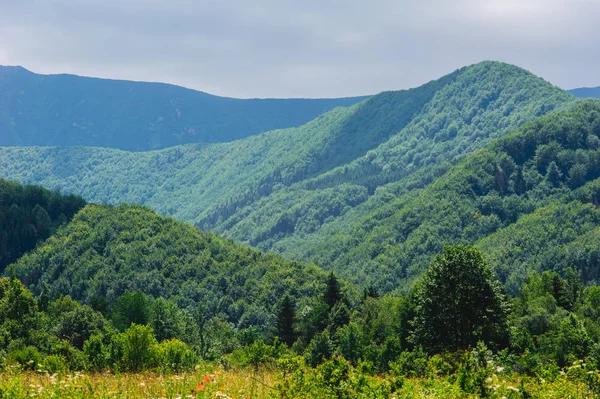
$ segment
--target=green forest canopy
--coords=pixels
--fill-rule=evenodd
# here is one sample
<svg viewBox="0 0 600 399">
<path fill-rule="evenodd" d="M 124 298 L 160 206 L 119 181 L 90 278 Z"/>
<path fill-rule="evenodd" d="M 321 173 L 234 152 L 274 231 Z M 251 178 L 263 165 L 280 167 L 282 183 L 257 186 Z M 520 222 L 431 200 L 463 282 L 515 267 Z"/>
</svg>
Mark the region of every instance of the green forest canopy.
<svg viewBox="0 0 600 399">
<path fill-rule="evenodd" d="M 408 200 L 466 156 L 527 122 L 547 113 L 566 108 L 578 100 L 571 95 L 520 68 L 496 62 L 484 62 L 460 70 L 416 89 L 382 93 L 352 107 L 335 109 L 298 128 L 273 131 L 229 143 L 188 145 L 150 152 L 136 153 L 90 147 L 62 148 L 19 147 L 0 149 L 0 155 L 5 161 L 0 167 L 0 174 L 22 182 L 36 182 L 66 192 L 76 192 L 89 200 L 114 204 L 125 202 L 145 204 L 162 213 L 255 247 L 279 253 L 294 259 L 315 260 L 323 267 L 341 270 L 346 267 L 334 252 L 320 250 L 321 243 L 331 238 L 334 250 L 340 248 L 338 232 L 361 228 L 375 214 L 380 216 Z M 379 280 L 379 274 L 370 269 L 372 262 L 368 262 L 363 269 Z M 351 264 L 346 268 L 355 273 L 355 265 Z M 394 285 L 398 277 L 387 279 Z"/>
</svg>

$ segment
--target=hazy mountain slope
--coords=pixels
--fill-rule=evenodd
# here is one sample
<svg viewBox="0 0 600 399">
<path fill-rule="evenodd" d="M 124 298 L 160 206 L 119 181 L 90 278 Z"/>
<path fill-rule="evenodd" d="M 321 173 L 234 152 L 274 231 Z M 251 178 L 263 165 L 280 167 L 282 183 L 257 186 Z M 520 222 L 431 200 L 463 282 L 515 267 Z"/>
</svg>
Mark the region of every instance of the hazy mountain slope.
<svg viewBox="0 0 600 399">
<path fill-rule="evenodd" d="M 569 90 L 569 92 L 577 97 L 582 98 L 600 98 L 600 87 L 597 87 L 593 88 L 580 88 Z"/>
<path fill-rule="evenodd" d="M 598 136 L 600 132 L 600 102 L 590 101 L 578 105 L 572 110 L 549 115 L 532 122 L 510 135 L 473 154 L 425 189 L 396 199 L 370 213 L 358 223 L 313 247 L 309 257 L 318 264 L 327 265 L 353 281 L 372 282 L 387 290 L 395 289 L 400 282 L 409 282 L 429 265 L 432 256 L 444 246 L 459 243 L 473 243 L 517 221 L 521 216 L 562 200 L 571 190 L 600 177 L 600 156 Z M 521 260 L 525 268 L 536 263 L 534 252 Z M 535 241 L 543 248 L 544 241 Z M 489 247 L 497 245 L 490 240 Z"/>
<path fill-rule="evenodd" d="M 231 141 L 273 129 L 299 126 L 338 106 L 348 106 L 363 100 L 367 97 L 332 99 L 256 99 L 244 100 L 220 97 L 167 84 L 110 80 L 66 75 L 38 75 L 19 67 L 0 67 L 0 146 L 22 146 L 26 145 L 57 146 L 96 146 L 138 151 L 149 150 L 189 143 Z"/>
<path fill-rule="evenodd" d="M 206 229 L 212 229 L 236 240 L 254 245 L 266 250 L 274 250 L 291 257 L 303 257 L 306 251 L 335 232 L 358 221 L 362 215 L 380 207 L 398 194 L 424 187 L 466 155 L 534 118 L 572 101 L 571 96 L 522 69 L 501 63 L 485 62 L 460 70 L 450 83 L 440 88 L 417 116 L 403 129 L 389 140 L 353 162 L 277 192 L 236 212 L 233 216 L 214 225 L 199 219 L 199 225 Z"/>
<path fill-rule="evenodd" d="M 282 253 L 291 258 L 317 260 L 323 267 L 333 267 L 361 279 L 371 270 L 371 262 L 364 263 L 364 272 L 357 266 L 364 256 L 347 255 L 365 239 L 366 231 L 394 213 L 403 204 L 414 200 L 422 189 L 467 155 L 540 115 L 566 107 L 577 99 L 519 67 L 493 62 L 484 62 L 457 71 L 443 78 L 413 90 L 383 93 L 351 107 L 335 109 L 299 128 L 273 131 L 229 143 L 181 146 L 153 152 L 135 153 L 100 148 L 0 148 L 0 174 L 24 182 L 36 182 L 68 192 L 80 193 L 89 200 L 116 203 L 125 201 L 145 204 L 164 214 L 195 223 L 202 229 L 210 229 L 241 242 Z M 384 277 L 392 286 L 407 274 L 401 271 L 397 276 Z M 331 235 L 336 235 L 329 247 L 321 247 Z M 372 276 L 378 280 L 388 272 Z M 427 256 L 414 262 L 422 265 Z"/>
<path fill-rule="evenodd" d="M 34 293 L 39 294 L 45 288 L 51 296 L 64 294 L 88 304 L 93 298 L 104 298 L 111 304 L 124 293 L 139 290 L 154 298 L 163 297 L 176 301 L 181 308 L 194 307 L 201 302 L 211 315 L 224 314 L 227 320 L 239 327 L 271 325 L 275 306 L 287 292 L 301 301 L 316 297 L 326 278 L 320 269 L 240 246 L 210 233 L 203 233 L 189 225 L 158 215 L 153 211 L 144 207 L 124 205 L 117 207 L 102 205 L 89 205 L 79 212 L 68 225 L 60 229 L 42 245 L 10 267 L 9 271 L 26 284 Z"/>
<path fill-rule="evenodd" d="M 7 265 L 13 262 L 26 252 L 33 249 L 37 244 L 50 236 L 60 226 L 68 222 L 78 210 L 85 206 L 85 201 L 80 197 L 72 195 L 65 196 L 38 186 L 23 186 L 0 178 L 0 275 Z"/>
<path fill-rule="evenodd" d="M 383 93 L 350 108 L 337 108 L 298 128 L 273 131 L 228 143 L 179 146 L 158 151 L 135 153 L 103 148 L 81 147 L 6 147 L 0 149 L 0 174 L 10 176 L 22 182 L 36 182 L 68 192 L 79 192 L 90 200 L 109 203 L 132 202 L 142 203 L 186 221 L 219 219 L 223 214 L 250 203 L 282 187 L 318 174 L 331 168 L 349 162 L 385 141 L 398 130 L 410 122 L 412 118 L 433 95 L 439 86 L 452 79 L 453 74 L 443 79 L 409 91 Z"/>
</svg>

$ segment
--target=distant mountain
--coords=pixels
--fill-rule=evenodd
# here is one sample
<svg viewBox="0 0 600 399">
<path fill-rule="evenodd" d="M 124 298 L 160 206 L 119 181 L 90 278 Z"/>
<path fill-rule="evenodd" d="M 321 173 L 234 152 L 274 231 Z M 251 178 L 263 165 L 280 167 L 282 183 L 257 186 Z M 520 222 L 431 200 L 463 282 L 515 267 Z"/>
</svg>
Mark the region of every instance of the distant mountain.
<svg viewBox="0 0 600 399">
<path fill-rule="evenodd" d="M 386 291 L 394 290 L 402 280 L 414 278 L 445 241 L 430 242 L 426 231 L 420 230 L 410 243 L 413 252 L 395 253 L 393 248 L 401 248 L 406 237 L 395 234 L 385 226 L 396 212 L 407 204 L 430 203 L 417 198 L 437 179 L 470 154 L 525 124 L 546 114 L 569 108 L 579 101 L 574 96 L 515 66 L 494 62 L 484 62 L 464 68 L 416 89 L 381 93 L 353 106 L 335 109 L 298 128 L 272 131 L 228 143 L 178 146 L 158 151 L 136 153 L 90 147 L 68 148 L 21 147 L 0 149 L 0 176 L 7 176 L 22 182 L 35 182 L 67 192 L 75 192 L 92 201 L 112 203 L 128 202 L 145 204 L 163 214 L 193 223 L 203 230 L 211 230 L 244 244 L 279 253 L 293 259 L 313 261 L 354 281 L 373 282 Z M 402 222 L 405 230 L 419 224 L 426 214 Z M 439 219 L 439 226 L 455 222 Z"/>
<path fill-rule="evenodd" d="M 0 146 L 94 146 L 136 151 L 152 150 L 181 144 L 205 142 L 226 142 L 242 138 L 273 129 L 299 126 L 338 106 L 347 106 L 363 101 L 366 97 L 331 99 L 250 99 L 246 100 L 220 97 L 168 84 L 110 80 L 67 75 L 39 75 L 20 67 L 0 66 Z"/>
<path fill-rule="evenodd" d="M 593 88 L 580 88 L 569 90 L 570 93 L 580 98 L 599 98 L 600 100 L 600 87 L 597 87 Z"/>
</svg>

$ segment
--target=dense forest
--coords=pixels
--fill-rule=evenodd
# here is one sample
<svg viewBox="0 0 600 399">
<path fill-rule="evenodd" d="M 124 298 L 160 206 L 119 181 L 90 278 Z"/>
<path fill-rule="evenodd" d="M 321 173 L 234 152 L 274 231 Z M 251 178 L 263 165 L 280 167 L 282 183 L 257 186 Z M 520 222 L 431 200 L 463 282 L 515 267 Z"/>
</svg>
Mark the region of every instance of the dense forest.
<svg viewBox="0 0 600 399">
<path fill-rule="evenodd" d="M 251 99 L 245 100 L 214 96 L 206 93 L 166 84 L 110 80 L 67 75 L 38 75 L 19 67 L 0 67 L 0 146 L 88 146 L 105 147 L 136 151 L 143 151 L 190 143 L 231 141 L 274 129 L 299 126 L 338 106 L 347 106 L 363 101 L 366 97 L 331 99 Z"/>
<path fill-rule="evenodd" d="M 149 209 L 130 205 L 112 206 L 89 205 L 79 212 L 71 222 L 31 253 L 24 256 L 8 269 L 7 273 L 20 279 L 37 295 L 45 293 L 51 297 L 67 295 L 74 299 L 91 305 L 98 310 L 105 310 L 108 304 L 118 303 L 122 296 L 139 291 L 152 300 L 160 298 L 196 314 L 198 306 L 202 305 L 207 318 L 215 323 L 219 320 L 223 325 L 251 333 L 261 332 L 271 324 L 275 313 L 274 307 L 279 299 L 287 294 L 306 301 L 315 296 L 320 287 L 324 274 L 320 269 L 284 259 L 276 255 L 266 254 L 240 246 L 209 233 L 202 233 L 191 226 L 159 215 Z"/>
<path fill-rule="evenodd" d="M 0 156 L 7 161 L 0 165 L 0 175 L 26 183 L 37 183 L 66 192 L 74 192 L 91 201 L 116 204 L 125 202 L 145 204 L 162 214 L 193 223 L 203 230 L 209 230 L 260 249 L 277 252 L 294 259 L 310 259 L 316 246 L 340 230 L 354 225 L 401 194 L 425 187 L 467 155 L 539 116 L 565 108 L 577 101 L 574 97 L 520 68 L 496 62 L 484 62 L 460 70 L 416 89 L 382 93 L 352 107 L 335 109 L 298 128 L 273 131 L 229 143 L 181 146 L 153 152 L 135 153 L 96 148 L 51 148 L 25 147 L 0 149 Z M 329 257 L 319 258 L 320 266 L 331 267 Z"/>
<path fill-rule="evenodd" d="M 15 261 L 26 252 L 32 250 L 36 245 L 49 237 L 61 226 L 65 224 L 85 205 L 85 201 L 80 197 L 72 195 L 63 196 L 59 193 L 48 190 L 38 186 L 23 186 L 0 178 L 0 274 L 11 263 Z"/>
<path fill-rule="evenodd" d="M 360 223 L 336 234 L 316 247 L 309 258 L 321 265 L 333 265 L 333 269 L 354 281 L 370 281 L 385 291 L 394 290 L 399 282 L 406 284 L 426 268 L 432 256 L 447 244 L 480 244 L 491 252 L 490 260 L 503 282 L 507 282 L 512 292 L 516 292 L 529 269 L 562 271 L 569 266 L 577 266 L 588 282 L 596 280 L 596 251 L 588 245 L 581 246 L 594 235 L 597 199 L 597 181 L 600 176 L 598 140 L 600 103 L 590 100 L 569 111 L 555 113 L 538 119 L 470 156 L 422 191 L 402 195 L 363 218 Z M 540 218 L 540 213 L 555 213 L 557 218 Z M 549 242 L 555 243 L 556 247 L 546 248 Z M 578 219 L 566 222 L 571 216 Z"/>
<path fill-rule="evenodd" d="M 580 100 L 521 69 L 501 63 L 486 62 L 465 68 L 413 90 L 382 93 L 357 104 L 333 109 L 301 127 L 271 131 L 228 143 L 200 143 L 147 152 L 87 147 L 0 147 L 0 174 L 22 182 L 39 182 L 58 191 L 0 180 L 0 397 L 109 397 L 129 383 L 138 391 L 130 397 L 361 398 L 465 397 L 496 398 L 597 397 L 600 393 L 600 114 L 600 101 Z M 222 381 L 237 380 L 225 395 Z"/>
</svg>

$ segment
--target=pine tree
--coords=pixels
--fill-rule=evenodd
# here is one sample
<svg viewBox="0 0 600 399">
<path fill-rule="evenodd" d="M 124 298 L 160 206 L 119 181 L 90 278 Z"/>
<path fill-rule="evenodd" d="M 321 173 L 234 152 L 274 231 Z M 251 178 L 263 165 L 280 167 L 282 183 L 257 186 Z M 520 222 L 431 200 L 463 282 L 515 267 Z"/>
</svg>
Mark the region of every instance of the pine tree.
<svg viewBox="0 0 600 399">
<path fill-rule="evenodd" d="M 283 299 L 277 314 L 276 323 L 277 335 L 281 341 L 290 346 L 296 341 L 295 321 L 296 316 L 295 313 L 295 303 L 287 294 Z"/>
<path fill-rule="evenodd" d="M 333 272 L 331 272 L 328 277 L 326 284 L 326 290 L 324 294 L 324 300 L 331 310 L 342 298 L 342 295 L 339 281 Z"/>
</svg>

